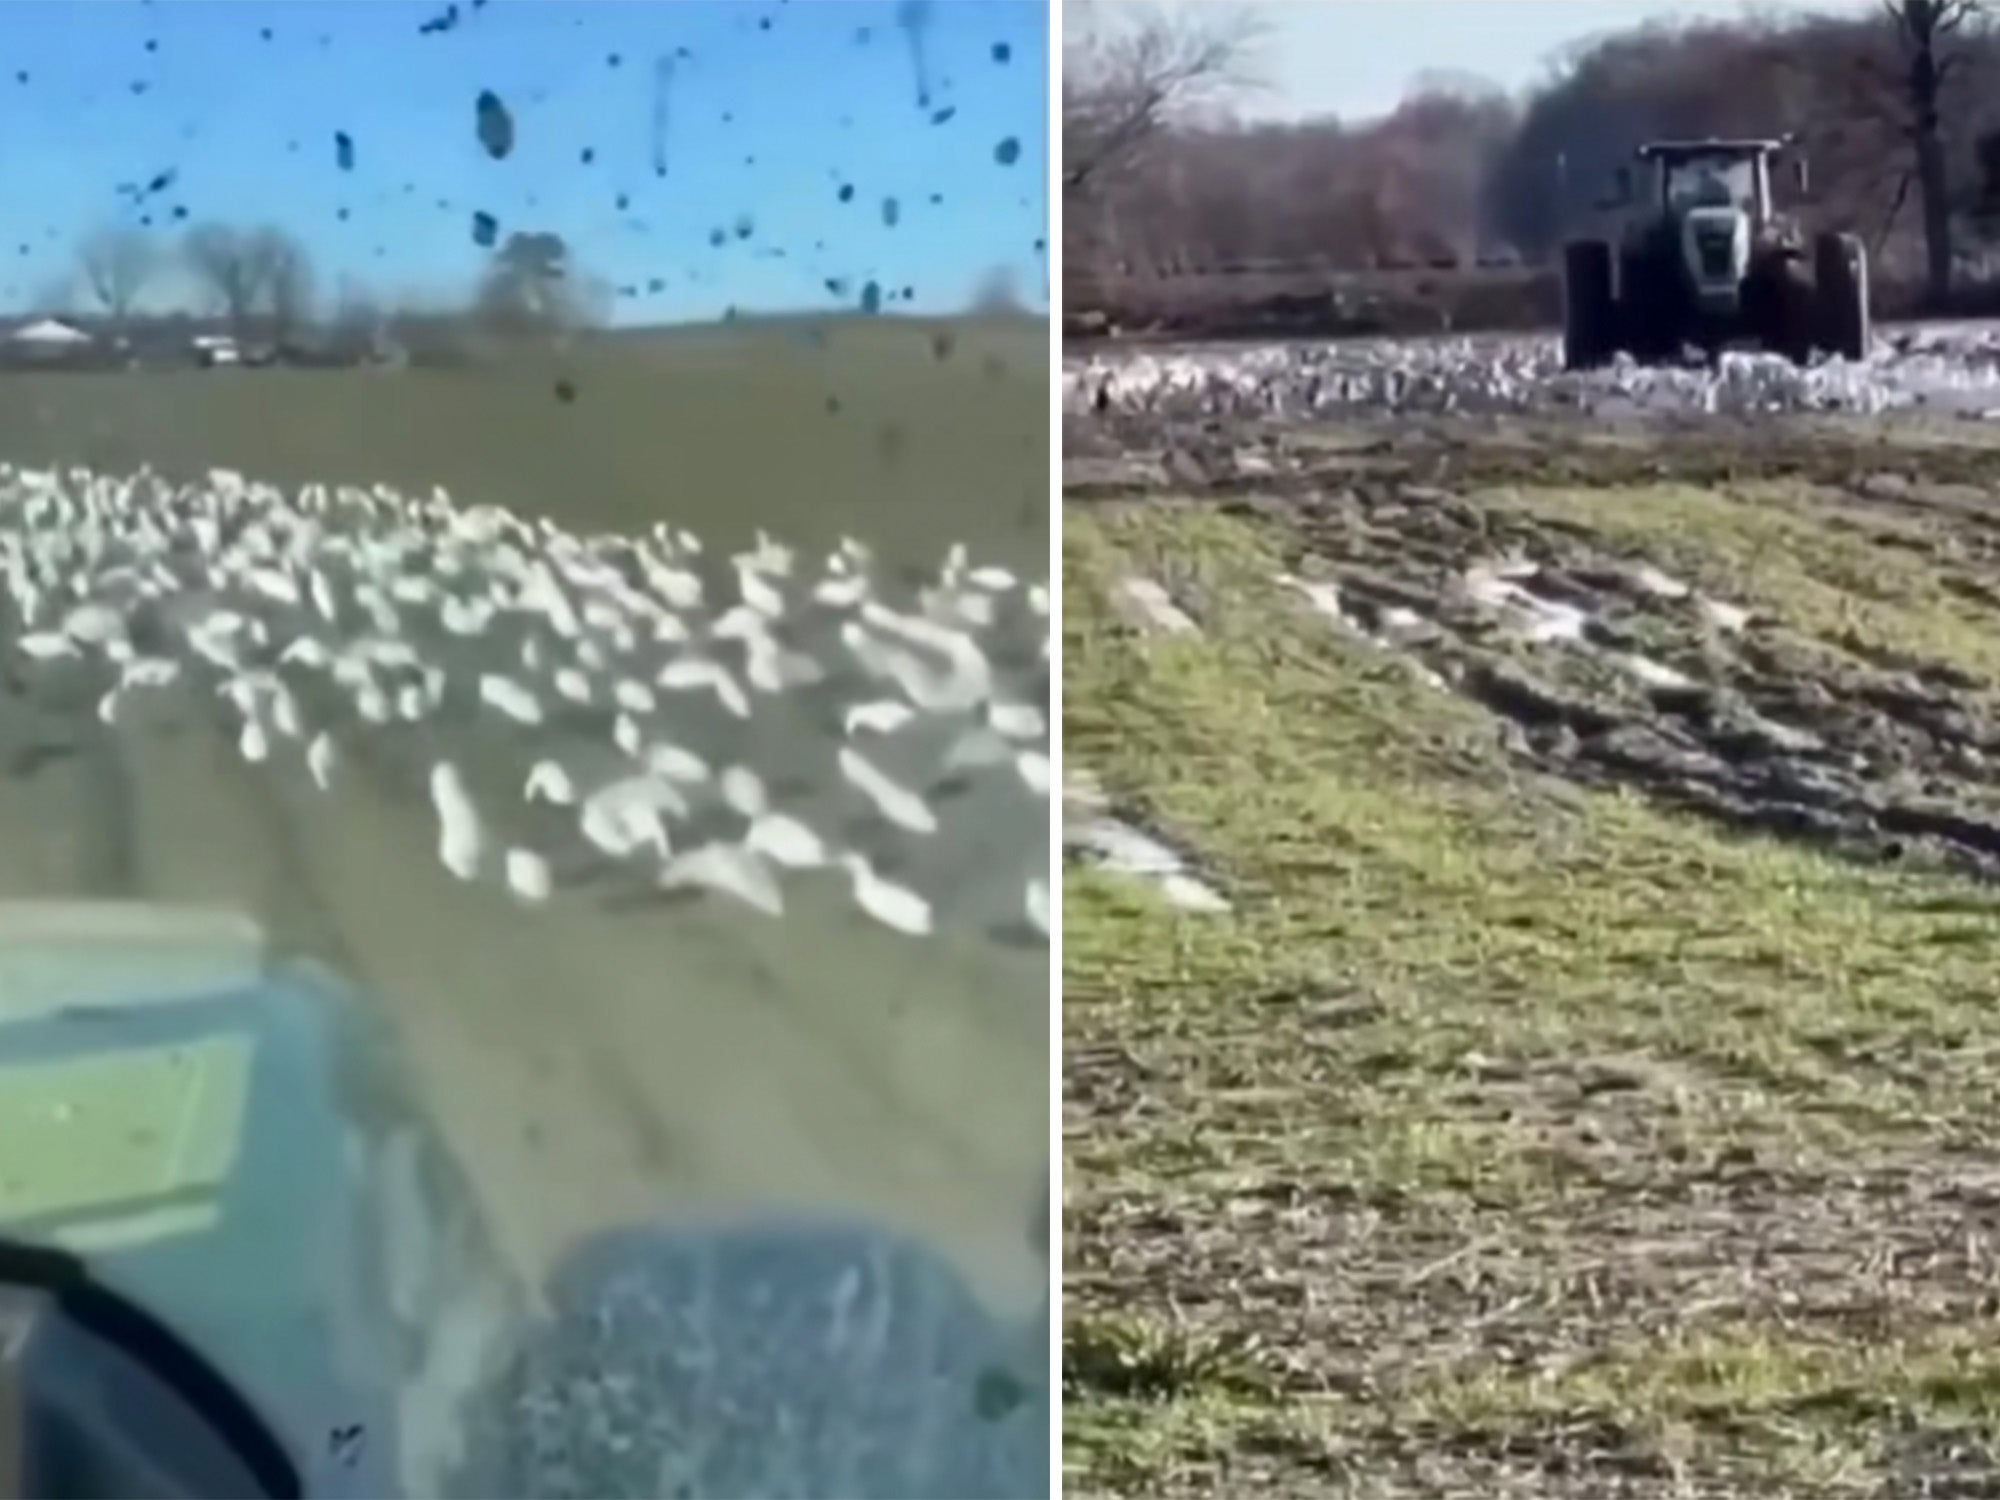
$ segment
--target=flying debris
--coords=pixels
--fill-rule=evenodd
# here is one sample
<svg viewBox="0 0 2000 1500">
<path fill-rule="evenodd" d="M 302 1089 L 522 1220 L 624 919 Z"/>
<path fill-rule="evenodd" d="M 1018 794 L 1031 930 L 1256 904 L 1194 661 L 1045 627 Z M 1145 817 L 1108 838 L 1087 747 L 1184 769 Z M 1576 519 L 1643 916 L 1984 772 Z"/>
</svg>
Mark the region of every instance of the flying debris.
<svg viewBox="0 0 2000 1500">
<path fill-rule="evenodd" d="M 496 160 L 503 160 L 511 154 L 515 140 L 515 128 L 513 118 L 504 102 L 492 90 L 482 90 L 475 100 L 475 132 L 478 140 L 489 156 Z"/>
</svg>

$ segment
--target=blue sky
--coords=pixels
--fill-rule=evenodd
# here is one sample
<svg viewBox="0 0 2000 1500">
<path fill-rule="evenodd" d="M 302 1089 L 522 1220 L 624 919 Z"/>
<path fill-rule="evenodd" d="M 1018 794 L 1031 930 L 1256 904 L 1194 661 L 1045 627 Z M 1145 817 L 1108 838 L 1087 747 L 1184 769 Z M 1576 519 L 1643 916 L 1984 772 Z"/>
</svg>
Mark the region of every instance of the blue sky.
<svg viewBox="0 0 2000 1500">
<path fill-rule="evenodd" d="M 1653 18 L 1735 17 L 1800 9 L 1835 11 L 1873 8 L 1877 0 L 1827 0 L 1809 7 L 1730 0 L 1255 0 L 1240 7 L 1257 18 L 1262 36 L 1255 63 L 1265 87 L 1244 101 L 1241 113 L 1254 118 L 1288 118 L 1329 113 L 1350 117 L 1377 116 L 1393 108 L 1414 78 L 1427 71 L 1476 74 L 1514 91 L 1534 83 L 1563 49 L 1591 36 L 1636 25 Z M 1181 0 L 1198 8 L 1203 0 Z"/>
<path fill-rule="evenodd" d="M 18 309 L 70 274 L 78 240 L 93 227 L 148 217 L 168 236 L 202 220 L 283 225 L 306 241 L 325 291 L 352 277 L 391 297 L 447 298 L 467 288 L 486 253 L 474 242 L 474 212 L 492 214 L 500 228 L 560 231 L 582 267 L 639 293 L 614 304 L 621 322 L 713 317 L 732 307 L 758 310 L 857 305 L 873 280 L 890 310 L 938 311 L 963 306 L 987 271 L 1006 266 L 1022 296 L 1041 305 L 1047 283 L 1047 4 L 1040 0 L 457 0 L 12 0 L 0 38 L 0 301 Z M 475 131 L 476 98 L 488 89 L 505 102 L 516 139 L 506 160 L 490 159 Z M 336 136 L 352 140 L 352 169 L 341 169 Z"/>
</svg>

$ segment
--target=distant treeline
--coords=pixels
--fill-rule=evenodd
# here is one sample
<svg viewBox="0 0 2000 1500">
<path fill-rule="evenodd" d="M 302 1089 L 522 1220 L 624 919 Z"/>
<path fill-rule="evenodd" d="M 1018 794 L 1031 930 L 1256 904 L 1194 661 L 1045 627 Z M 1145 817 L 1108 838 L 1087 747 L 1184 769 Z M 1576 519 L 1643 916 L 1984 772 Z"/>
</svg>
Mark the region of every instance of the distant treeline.
<svg viewBox="0 0 2000 1500">
<path fill-rule="evenodd" d="M 568 245 L 558 234 L 522 231 L 497 240 L 475 282 L 457 298 L 393 299 L 348 280 L 325 295 L 309 248 L 283 228 L 209 223 L 172 238 L 122 224 L 89 233 L 78 245 L 73 270 L 34 298 L 34 309 L 93 335 L 92 345 L 47 355 L 54 362 L 152 361 L 182 358 L 202 339 L 228 338 L 250 362 L 337 363 L 393 357 L 429 364 L 468 360 L 483 343 L 534 336 L 559 336 L 600 325 L 608 312 L 610 292 L 574 265 Z"/>
<path fill-rule="evenodd" d="M 1081 31 L 1065 45 L 1064 120 L 1065 308 L 1082 308 L 1113 286 L 1178 275 L 1186 294 L 1207 277 L 1236 267 L 1235 292 L 1208 286 L 1203 296 L 1241 295 L 1256 275 L 1286 277 L 1296 291 L 1302 274 L 1547 264 L 1563 238 L 1602 224 L 1598 207 L 1613 172 L 1645 138 L 1796 135 L 1812 170 L 1808 195 L 1779 202 L 1815 226 L 1860 232 L 1887 282 L 1915 287 L 1940 310 L 2000 268 L 2000 37 L 1993 9 L 1977 0 L 1886 0 L 1861 10 L 1645 26 L 1584 42 L 1539 85 L 1515 97 L 1475 77 L 1422 77 L 1401 105 L 1383 118 L 1252 125 L 1229 112 L 1254 79 L 1260 37 L 1250 13 L 1191 6 L 1133 27 Z"/>
<path fill-rule="evenodd" d="M 425 364 L 459 363 L 524 340 L 561 339 L 606 327 L 619 290 L 581 266 L 562 235 L 532 230 L 496 235 L 477 278 L 457 296 L 396 297 L 345 279 L 327 294 L 308 248 L 297 235 L 278 227 L 208 223 L 173 237 L 123 223 L 94 231 L 79 242 L 73 267 L 32 300 L 34 314 L 54 316 L 93 335 L 93 346 L 45 356 L 55 362 L 90 363 L 129 357 L 150 361 L 184 354 L 198 338 L 228 337 L 252 361 L 345 362 L 390 358 Z M 982 274 L 972 291 L 968 310 L 981 316 L 1020 309 L 1012 273 L 1001 267 Z"/>
</svg>

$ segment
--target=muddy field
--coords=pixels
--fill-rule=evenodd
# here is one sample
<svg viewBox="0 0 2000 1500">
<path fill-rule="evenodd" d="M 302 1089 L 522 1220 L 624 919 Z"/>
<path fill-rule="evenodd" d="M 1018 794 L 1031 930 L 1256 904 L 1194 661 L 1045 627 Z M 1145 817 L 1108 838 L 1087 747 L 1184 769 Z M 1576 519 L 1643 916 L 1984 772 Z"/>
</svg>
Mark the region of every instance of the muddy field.
<svg viewBox="0 0 2000 1500">
<path fill-rule="evenodd" d="M 1990 1352 L 1999 1279 L 1988 1244 L 2000 1031 L 1989 1000 L 2000 913 L 2000 430 L 1955 412 L 1640 410 L 1531 399 L 1475 416 L 1321 398 L 1307 412 L 1081 398 L 1065 446 L 1066 1459 L 1074 1492 L 1378 1495 L 1983 1495 L 2000 1493 L 2000 1368 Z"/>
</svg>

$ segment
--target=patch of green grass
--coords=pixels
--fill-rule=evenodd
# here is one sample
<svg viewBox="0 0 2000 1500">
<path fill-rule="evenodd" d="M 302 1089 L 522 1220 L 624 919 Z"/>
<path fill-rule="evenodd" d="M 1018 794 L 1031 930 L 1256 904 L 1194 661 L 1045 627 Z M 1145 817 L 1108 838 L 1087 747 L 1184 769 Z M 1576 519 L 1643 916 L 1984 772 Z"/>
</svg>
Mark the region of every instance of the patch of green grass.
<svg viewBox="0 0 2000 1500">
<path fill-rule="evenodd" d="M 1079 1490 L 1147 1494 L 1266 1462 L 1291 1494 L 1335 1486 L 1333 1455 L 1401 1423 L 1435 1424 L 1442 1449 L 1496 1427 L 1554 1436 L 1575 1423 L 1609 1423 L 1664 1465 L 1794 1488 L 1881 1466 L 1898 1425 L 1948 1423 L 2000 1440 L 1978 1336 L 1995 1332 L 1978 1271 L 1940 1249 L 1901 1301 L 1890 1270 L 1960 1212 L 1927 1175 L 1993 1146 L 2000 1029 L 1990 990 L 2000 947 L 2000 903 L 1990 891 L 1940 875 L 1858 865 L 1671 815 L 1629 796 L 1560 786 L 1507 758 L 1483 709 L 1418 682 L 1402 662 L 1343 637 L 1272 579 L 1291 544 L 1264 523 L 1194 505 L 1072 509 L 1064 530 L 1065 761 L 1199 853 L 1235 906 L 1228 916 L 1177 915 L 1136 884 L 1100 873 L 1065 880 L 1064 1007 L 1072 1338 L 1098 1364 L 1103 1327 L 1143 1328 L 1141 1368 L 1189 1366 L 1162 1328 L 1241 1351 L 1255 1378 L 1154 1380 L 1150 1400 L 1112 1382 L 1080 1384 L 1065 1410 L 1067 1454 Z M 1663 490 L 1655 495 L 1511 494 L 1497 501 L 1604 529 L 1664 566 L 1734 580 L 1808 631 L 1849 621 L 1876 640 L 1980 670 L 1993 647 L 1921 588 L 1910 553 L 1879 563 L 1865 617 L 1843 602 L 1846 537 L 1796 521 L 1785 507 Z M 1129 572 L 1170 579 L 1201 614 L 1198 634 L 1142 632 L 1109 603 Z"/>
<path fill-rule="evenodd" d="M 1131 1316 L 1084 1316 L 1071 1321 L 1064 1337 L 1063 1383 L 1066 1396 L 1145 1402 L 1184 1400 L 1201 1396 L 1256 1395 L 1263 1389 L 1246 1337 L 1196 1331 Z"/>
<path fill-rule="evenodd" d="M 1116 984 L 1210 998 L 1218 984 L 1253 993 L 1303 993 L 1364 980 L 1386 1015 L 1347 1037 L 1391 1045 L 1401 1067 L 1453 1072 L 1467 1049 L 1545 1057 L 1662 1046 L 1717 1067 L 1813 1081 L 1823 1072 L 1804 1039 L 1849 1022 L 1935 1041 L 1941 1023 L 1985 1024 L 1983 924 L 1997 909 L 1988 895 L 1892 872 L 1857 870 L 1775 842 L 1732 838 L 1614 795 L 1561 797 L 1507 766 L 1480 709 L 1416 685 L 1395 666 L 1347 645 L 1268 580 L 1276 564 L 1249 527 L 1208 513 L 1125 513 L 1066 541 L 1066 749 L 1070 759 L 1132 795 L 1211 858 L 1242 909 L 1214 923 L 1136 913 L 1133 893 L 1082 882 L 1071 891 L 1072 996 Z M 1089 602 L 1108 582 L 1107 545 L 1145 565 L 1171 557 L 1200 576 L 1215 605 L 1200 635 L 1145 639 Z M 1919 998 L 1906 983 L 1911 952 L 1937 956 Z"/>
<path fill-rule="evenodd" d="M 1523 1372 L 1495 1372 L 1410 1393 L 1429 1408 L 1430 1419 L 1475 1426 L 1517 1424 L 1541 1414 L 1589 1410 L 1609 1420 L 1715 1421 L 1773 1412 L 1818 1413 L 1843 1421 L 1868 1420 L 1894 1408 L 1934 1421 L 1988 1423 L 2000 1420 L 2000 1355 L 1986 1329 L 1942 1328 L 1877 1343 L 1855 1340 L 1821 1342 L 1789 1336 L 1778 1327 L 1737 1327 L 1718 1332 L 1671 1336 L 1612 1347 L 1555 1380 Z"/>
<path fill-rule="evenodd" d="M 1510 1453 L 1559 1473 L 1595 1459 L 1609 1469 L 1652 1471 L 1666 1481 L 1691 1474 L 1736 1481 L 1746 1493 L 1878 1494 L 1884 1431 L 1984 1447 L 2000 1427 L 2000 1367 L 1986 1334 L 1965 1332 L 1891 1346 L 1811 1345 L 1746 1329 L 1730 1337 L 1667 1340 L 1618 1352 L 1560 1380 L 1500 1370 L 1402 1393 L 1393 1403 L 1256 1398 L 1201 1387 L 1162 1401 L 1066 1392 L 1064 1427 L 1068 1493 L 1239 1492 L 1253 1476 L 1293 1494 L 1328 1486 L 1343 1494 L 1411 1457 Z"/>
</svg>

